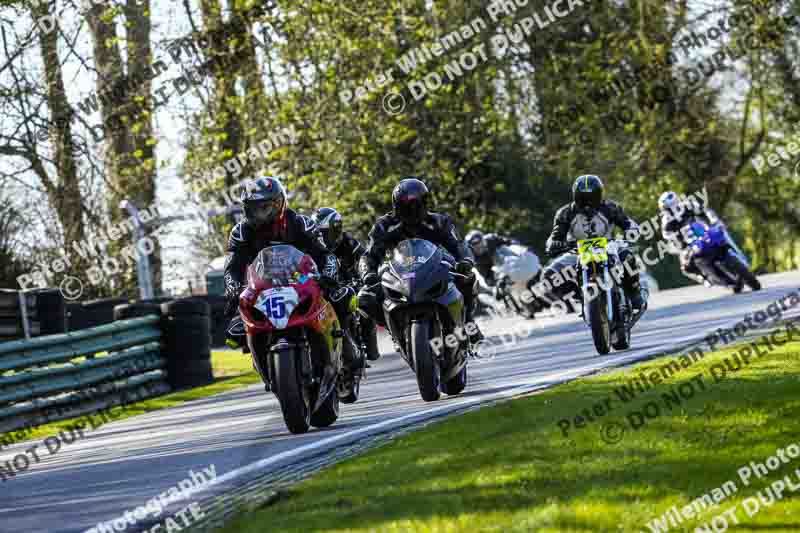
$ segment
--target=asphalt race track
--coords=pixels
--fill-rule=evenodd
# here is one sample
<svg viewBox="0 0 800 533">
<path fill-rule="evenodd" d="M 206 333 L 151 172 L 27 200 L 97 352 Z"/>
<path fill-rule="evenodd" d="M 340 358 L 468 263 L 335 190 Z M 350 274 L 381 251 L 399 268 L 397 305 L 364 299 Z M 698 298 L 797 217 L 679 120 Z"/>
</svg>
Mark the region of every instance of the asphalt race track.
<svg viewBox="0 0 800 533">
<path fill-rule="evenodd" d="M 121 516 L 189 477 L 189 469 L 197 472 L 214 464 L 217 480 L 205 492 L 227 491 L 245 476 L 291 463 L 301 463 L 311 456 L 422 417 L 440 416 L 448 412 L 499 398 L 508 397 L 587 374 L 601 368 L 629 363 L 703 337 L 708 331 L 740 321 L 745 314 L 762 309 L 800 285 L 800 271 L 761 277 L 765 290 L 734 295 L 727 289 L 695 287 L 656 293 L 651 297 L 650 308 L 632 333 L 632 350 L 597 356 L 588 329 L 576 315 L 531 320 L 517 319 L 484 324 L 486 335 L 497 335 L 503 327 L 520 330 L 527 321 L 530 337 L 502 346 L 495 357 L 470 365 L 470 381 L 464 394 L 431 403 L 421 401 L 413 374 L 397 354 L 386 355 L 371 367 L 358 404 L 342 406 L 342 415 L 334 427 L 295 437 L 287 432 L 274 396 L 255 386 L 127 420 L 107 424 L 51 456 L 40 443 L 40 463 L 1 484 L 0 532 L 79 532 Z M 0 451 L 1 465 L 37 442 L 24 442 Z M 800 306 L 783 316 L 798 316 Z M 138 524 L 124 531 L 140 531 Z"/>
</svg>

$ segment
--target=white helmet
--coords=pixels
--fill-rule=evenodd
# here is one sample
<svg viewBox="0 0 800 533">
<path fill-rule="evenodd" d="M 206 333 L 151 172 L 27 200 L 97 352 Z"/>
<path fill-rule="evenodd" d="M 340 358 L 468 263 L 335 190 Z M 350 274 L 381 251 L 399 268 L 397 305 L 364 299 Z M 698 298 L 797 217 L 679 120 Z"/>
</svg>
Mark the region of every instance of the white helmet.
<svg viewBox="0 0 800 533">
<path fill-rule="evenodd" d="M 659 208 L 662 212 L 665 211 L 674 212 L 680 201 L 678 195 L 673 191 L 666 191 L 659 196 L 658 204 Z"/>
</svg>

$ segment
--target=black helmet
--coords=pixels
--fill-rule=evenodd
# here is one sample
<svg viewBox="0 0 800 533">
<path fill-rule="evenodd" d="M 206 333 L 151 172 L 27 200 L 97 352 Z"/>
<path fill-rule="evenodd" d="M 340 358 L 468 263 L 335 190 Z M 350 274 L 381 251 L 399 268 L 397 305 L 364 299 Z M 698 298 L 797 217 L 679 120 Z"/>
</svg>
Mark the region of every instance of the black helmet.
<svg viewBox="0 0 800 533">
<path fill-rule="evenodd" d="M 276 177 L 268 176 L 263 176 L 245 184 L 245 189 L 242 193 L 241 198 L 247 222 L 257 227 L 273 223 L 283 218 L 286 207 L 286 193 L 282 184 Z"/>
<path fill-rule="evenodd" d="M 409 177 L 401 180 L 394 189 L 392 195 L 393 214 L 403 222 L 412 226 L 420 225 L 424 220 L 427 214 L 429 190 L 425 184 L 419 179 L 413 177 Z"/>
<path fill-rule="evenodd" d="M 465 237 L 465 242 L 475 256 L 481 256 L 487 252 L 487 245 L 484 238 L 484 234 L 478 230 L 470 230 Z"/>
<path fill-rule="evenodd" d="M 324 243 L 329 250 L 333 250 L 337 247 L 341 240 L 343 235 L 343 223 L 341 215 L 335 209 L 327 207 L 323 207 L 316 210 L 312 216 L 312 220 L 314 221 L 322 236 Z"/>
<path fill-rule="evenodd" d="M 573 201 L 577 207 L 585 209 L 590 208 L 596 209 L 601 205 L 604 195 L 604 185 L 598 176 L 594 175 L 582 175 L 575 180 L 572 191 Z"/>
</svg>

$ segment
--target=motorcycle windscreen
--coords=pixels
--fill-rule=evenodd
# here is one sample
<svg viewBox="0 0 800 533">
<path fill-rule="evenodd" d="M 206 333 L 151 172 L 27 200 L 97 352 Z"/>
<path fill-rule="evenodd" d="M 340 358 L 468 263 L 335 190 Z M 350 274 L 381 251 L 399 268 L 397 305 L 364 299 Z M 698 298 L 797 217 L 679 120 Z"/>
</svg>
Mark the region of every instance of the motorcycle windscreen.
<svg viewBox="0 0 800 533">
<path fill-rule="evenodd" d="M 289 245 L 278 245 L 265 248 L 260 252 L 253 263 L 253 268 L 256 276 L 272 286 L 285 286 L 305 282 L 309 274 L 315 274 L 319 271 L 313 259 L 293 246 Z"/>
<path fill-rule="evenodd" d="M 495 255 L 495 264 L 499 266 L 501 272 L 507 276 L 514 283 L 524 283 L 534 277 L 541 267 L 538 257 L 534 254 L 523 248 L 515 246 L 513 247 L 504 245 L 497 248 Z"/>
<path fill-rule="evenodd" d="M 401 242 L 396 246 L 392 255 L 391 264 L 392 268 L 401 278 L 406 279 L 413 277 L 416 271 L 420 269 L 437 251 L 437 247 L 432 243 L 423 239 L 410 239 Z"/>
<path fill-rule="evenodd" d="M 292 313 L 299 303 L 299 295 L 293 285 L 305 283 L 310 274 L 317 274 L 317 267 L 312 258 L 290 245 L 279 245 L 266 248 L 260 252 L 253 264 L 255 275 L 265 282 L 267 286 L 257 297 L 254 307 L 264 314 L 277 330 L 286 328 Z"/>
</svg>

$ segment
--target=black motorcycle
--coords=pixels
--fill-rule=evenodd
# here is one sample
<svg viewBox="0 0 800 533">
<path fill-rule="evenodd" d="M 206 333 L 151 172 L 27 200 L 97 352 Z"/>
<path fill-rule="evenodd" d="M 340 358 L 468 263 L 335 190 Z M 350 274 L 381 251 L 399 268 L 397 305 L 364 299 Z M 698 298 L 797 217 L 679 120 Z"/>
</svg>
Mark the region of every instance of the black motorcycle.
<svg viewBox="0 0 800 533">
<path fill-rule="evenodd" d="M 453 264 L 452 258 L 431 242 L 421 239 L 409 239 L 397 244 L 391 259 L 380 270 L 381 281 L 385 295 L 383 309 L 388 330 L 399 346 L 401 355 L 415 373 L 422 398 L 426 401 L 434 401 L 440 398 L 440 392 L 450 395 L 458 394 L 465 388 L 467 381 L 467 363 L 470 347 L 468 334 L 465 330 L 465 308 L 463 296 L 454 285 L 451 276 L 461 275 L 451 271 Z"/>
<path fill-rule="evenodd" d="M 347 369 L 342 373 L 339 382 L 339 396 L 342 402 L 346 404 L 355 403 L 359 398 L 361 381 L 365 377 L 368 366 L 365 360 L 377 360 L 380 356 L 378 346 L 376 325 L 373 320 L 359 312 L 353 312 L 346 332 L 347 338 L 343 345 L 343 359 L 347 361 L 362 360 L 363 367 L 354 371 Z M 357 294 L 358 286 L 355 282 L 351 284 Z"/>
</svg>

